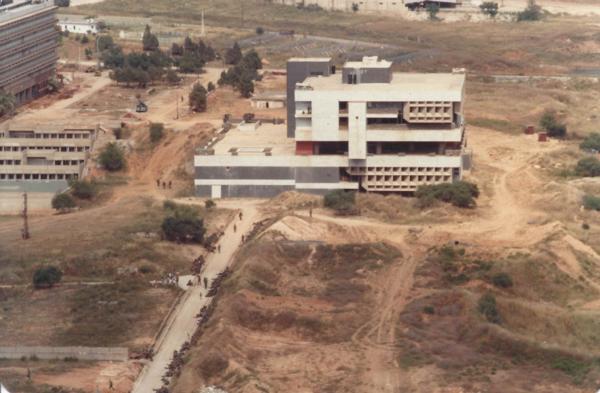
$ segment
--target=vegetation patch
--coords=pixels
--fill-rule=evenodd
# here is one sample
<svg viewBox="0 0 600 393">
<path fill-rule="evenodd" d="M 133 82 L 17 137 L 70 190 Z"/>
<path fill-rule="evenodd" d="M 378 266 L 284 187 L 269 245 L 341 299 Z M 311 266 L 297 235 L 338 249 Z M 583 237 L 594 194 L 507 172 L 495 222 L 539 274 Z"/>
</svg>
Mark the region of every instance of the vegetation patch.
<svg viewBox="0 0 600 393">
<path fill-rule="evenodd" d="M 475 200 L 479 195 L 479 190 L 476 184 L 465 181 L 459 181 L 451 183 L 446 183 L 431 185 L 420 186 L 415 193 L 415 197 L 418 199 L 418 205 L 422 208 L 431 207 L 436 201 L 440 201 L 451 204 L 458 207 L 465 208 L 473 208 L 476 204 Z"/>
<path fill-rule="evenodd" d="M 324 206 L 334 210 L 336 214 L 343 215 L 356 214 L 356 193 L 352 191 L 339 190 L 335 190 L 328 193 L 324 196 Z"/>
</svg>

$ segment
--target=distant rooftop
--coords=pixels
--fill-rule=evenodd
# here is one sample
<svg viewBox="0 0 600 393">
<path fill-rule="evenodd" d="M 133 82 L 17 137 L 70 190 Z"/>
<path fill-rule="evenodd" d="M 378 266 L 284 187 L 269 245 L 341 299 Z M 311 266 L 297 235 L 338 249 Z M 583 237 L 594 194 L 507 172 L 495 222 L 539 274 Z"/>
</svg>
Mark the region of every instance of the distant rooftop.
<svg viewBox="0 0 600 393">
<path fill-rule="evenodd" d="M 332 59 L 329 57 L 305 57 L 307 58 L 301 57 L 296 57 L 288 59 L 288 62 L 330 62 Z"/>
<path fill-rule="evenodd" d="M 33 13 L 56 7 L 51 1 L 47 0 L 24 0 L 20 1 L 18 0 L 12 3 L 0 6 L 0 27 L 4 24 Z"/>
<path fill-rule="evenodd" d="M 345 63 L 343 67 L 346 68 L 391 68 L 392 62 L 384 60 L 379 60 L 377 56 L 368 57 L 366 56 L 362 58 L 362 61 L 349 61 Z"/>
</svg>

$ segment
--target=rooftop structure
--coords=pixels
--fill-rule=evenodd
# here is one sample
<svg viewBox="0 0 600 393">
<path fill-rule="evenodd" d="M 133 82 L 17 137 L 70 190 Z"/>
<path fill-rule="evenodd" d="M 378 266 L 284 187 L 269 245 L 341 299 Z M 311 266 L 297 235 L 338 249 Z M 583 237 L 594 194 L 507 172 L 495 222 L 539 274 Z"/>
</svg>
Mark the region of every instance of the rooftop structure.
<svg viewBox="0 0 600 393">
<path fill-rule="evenodd" d="M 0 7 L 0 88 L 15 95 L 17 104 L 26 102 L 42 94 L 46 89 L 48 80 L 55 72 L 57 58 L 58 34 L 56 27 L 55 7 L 53 3 L 45 0 L 33 2 L 32 0 L 18 1 Z"/>
<path fill-rule="evenodd" d="M 465 74 L 461 72 L 437 74 L 393 73 L 390 62 L 365 57 L 361 62 L 349 62 L 343 65 L 341 74 L 337 73 L 329 59 L 292 59 L 288 65 L 288 76 L 294 83 L 293 95 L 288 95 L 288 138 L 283 137 L 283 129 L 274 125 L 261 126 L 252 131 L 231 131 L 209 151 L 195 157 L 197 195 L 211 197 L 268 197 L 287 190 L 296 190 L 322 194 L 335 189 L 343 189 L 384 192 L 414 192 L 419 186 L 459 180 L 470 163 L 469 155 L 465 153 L 466 141 L 463 114 Z"/>
<path fill-rule="evenodd" d="M 97 22 L 92 18 L 83 18 L 78 16 L 70 15 L 67 16 L 62 16 L 59 18 L 58 25 L 63 32 L 67 31 L 71 33 L 82 34 L 98 34 Z"/>
</svg>

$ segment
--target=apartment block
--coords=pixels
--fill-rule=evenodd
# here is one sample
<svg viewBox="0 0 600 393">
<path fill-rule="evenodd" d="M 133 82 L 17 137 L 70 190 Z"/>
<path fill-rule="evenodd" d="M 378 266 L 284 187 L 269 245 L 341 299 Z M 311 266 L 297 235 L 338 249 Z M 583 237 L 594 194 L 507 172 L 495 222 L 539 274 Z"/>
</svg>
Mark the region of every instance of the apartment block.
<svg viewBox="0 0 600 393">
<path fill-rule="evenodd" d="M 269 197 L 283 191 L 292 190 L 322 194 L 334 189 L 342 189 L 390 193 L 413 193 L 419 186 L 459 180 L 471 162 L 467 153 L 463 111 L 465 76 L 463 71 L 430 74 L 418 73 L 392 73 L 392 63 L 373 57 L 366 57 L 359 61 L 346 62 L 337 72 L 330 59 L 291 59 L 287 75 L 294 83 L 293 95 L 288 95 L 288 114 L 287 131 L 277 130 L 275 125 L 257 127 L 255 131 L 231 131 L 210 149 L 202 150 L 195 158 L 197 195 L 211 197 Z"/>
<path fill-rule="evenodd" d="M 0 6 L 0 88 L 15 95 L 18 105 L 31 100 L 44 93 L 49 78 L 55 73 L 57 60 L 58 32 L 56 28 L 57 19 L 55 13 L 57 8 L 50 2 L 45 0 L 27 1 L 17 0 L 12 3 Z"/>
<path fill-rule="evenodd" d="M 81 178 L 87 160 L 92 149 L 96 136 L 96 129 L 72 128 L 51 130 L 47 127 L 39 129 L 20 127 L 11 129 L 0 130 L 0 182 L 9 182 L 64 181 Z"/>
</svg>

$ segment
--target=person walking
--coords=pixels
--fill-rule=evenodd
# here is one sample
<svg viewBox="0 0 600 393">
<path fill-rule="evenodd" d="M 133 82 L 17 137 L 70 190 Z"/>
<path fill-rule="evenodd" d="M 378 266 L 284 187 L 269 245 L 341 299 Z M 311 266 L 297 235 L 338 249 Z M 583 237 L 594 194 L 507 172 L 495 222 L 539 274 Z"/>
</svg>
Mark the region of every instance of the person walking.
<svg viewBox="0 0 600 393">
<path fill-rule="evenodd" d="M 236 232 L 237 228 L 237 227 L 234 223 L 233 228 L 234 234 Z"/>
<path fill-rule="evenodd" d="M 204 284 L 205 289 L 207 289 L 208 280 L 207 277 L 205 277 L 203 278 Z"/>
<path fill-rule="evenodd" d="M 222 252 L 221 251 L 221 247 L 220 243 L 217 247 L 218 253 Z"/>
</svg>

